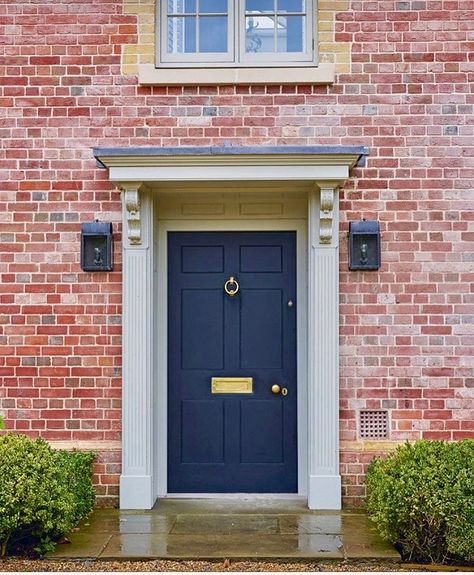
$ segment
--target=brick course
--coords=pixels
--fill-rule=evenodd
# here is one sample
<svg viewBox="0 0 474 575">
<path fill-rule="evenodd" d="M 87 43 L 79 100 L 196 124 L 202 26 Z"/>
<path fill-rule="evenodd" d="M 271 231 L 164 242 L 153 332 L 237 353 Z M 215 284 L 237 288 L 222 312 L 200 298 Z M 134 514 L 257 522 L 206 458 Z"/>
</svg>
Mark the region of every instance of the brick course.
<svg viewBox="0 0 474 575">
<path fill-rule="evenodd" d="M 0 5 L 0 404 L 9 428 L 51 440 L 112 442 L 120 440 L 121 333 L 120 193 L 109 183 L 106 171 L 97 169 L 90 149 L 95 146 L 181 146 L 342 144 L 370 146 L 366 167 L 355 169 L 341 195 L 341 439 L 347 447 L 340 456 L 346 504 L 360 504 L 364 495 L 363 475 L 375 451 L 349 450 L 357 435 L 357 412 L 362 408 L 390 410 L 390 440 L 426 438 L 452 440 L 474 436 L 473 286 L 474 192 L 473 86 L 474 82 L 474 2 L 470 0 L 319 2 L 321 55 L 338 63 L 338 74 L 333 86 L 139 87 L 135 76 L 136 64 L 152 57 L 153 28 L 147 19 L 153 2 L 124 0 L 7 0 Z M 114 273 L 96 274 L 82 272 L 79 265 L 79 223 L 98 217 L 114 222 L 116 242 Z M 383 268 L 375 273 L 347 271 L 347 221 L 363 217 L 381 220 Z M 107 497 L 117 496 L 118 451 L 103 453 L 96 466 L 99 495 Z"/>
</svg>

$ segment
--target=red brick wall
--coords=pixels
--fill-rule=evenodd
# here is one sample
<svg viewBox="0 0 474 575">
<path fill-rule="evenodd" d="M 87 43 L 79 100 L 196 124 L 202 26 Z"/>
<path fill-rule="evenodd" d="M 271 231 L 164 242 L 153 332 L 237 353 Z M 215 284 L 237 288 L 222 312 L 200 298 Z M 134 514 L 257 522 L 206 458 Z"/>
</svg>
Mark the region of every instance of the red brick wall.
<svg viewBox="0 0 474 575">
<path fill-rule="evenodd" d="M 336 15 L 336 41 L 351 43 L 351 73 L 340 74 L 333 86 L 209 87 L 138 87 L 136 77 L 121 75 L 121 44 L 136 41 L 136 17 L 122 14 L 122 0 L 5 0 L 0 7 L 0 407 L 10 428 L 51 439 L 116 441 L 120 439 L 121 332 L 121 291 L 120 244 L 116 243 L 114 273 L 93 274 L 82 272 L 79 266 L 79 223 L 97 217 L 114 221 L 115 231 L 119 232 L 120 196 L 91 156 L 92 146 L 112 146 L 247 145 L 353 144 L 371 147 L 366 168 L 357 168 L 341 195 L 341 439 L 356 440 L 356 415 L 359 408 L 385 408 L 391 411 L 391 440 L 419 438 L 455 439 L 474 436 L 473 308 L 473 181 L 474 175 L 473 96 L 474 1 L 352 1 L 351 9 Z M 347 272 L 346 239 L 348 219 L 379 218 L 383 234 L 381 271 L 373 273 Z M 344 453 L 342 465 L 347 501 L 355 503 L 363 496 L 363 466 L 371 455 Z M 112 461 L 109 475 L 104 462 L 98 464 L 102 495 L 116 494 L 117 461 Z"/>
</svg>

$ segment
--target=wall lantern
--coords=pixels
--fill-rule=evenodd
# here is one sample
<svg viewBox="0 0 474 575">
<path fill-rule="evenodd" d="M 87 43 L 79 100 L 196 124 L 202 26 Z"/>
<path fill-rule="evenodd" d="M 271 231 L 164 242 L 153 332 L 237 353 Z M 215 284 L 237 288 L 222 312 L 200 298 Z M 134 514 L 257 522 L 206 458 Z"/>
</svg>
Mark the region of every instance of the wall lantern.
<svg viewBox="0 0 474 575">
<path fill-rule="evenodd" d="M 93 222 L 85 222 L 81 224 L 81 268 L 85 271 L 112 271 L 113 267 L 112 262 L 113 239 L 111 222 L 100 222 L 97 220 Z"/>
<path fill-rule="evenodd" d="M 378 270 L 381 265 L 381 248 L 380 225 L 378 221 L 368 221 L 364 219 L 360 221 L 349 222 L 349 270 Z"/>
</svg>

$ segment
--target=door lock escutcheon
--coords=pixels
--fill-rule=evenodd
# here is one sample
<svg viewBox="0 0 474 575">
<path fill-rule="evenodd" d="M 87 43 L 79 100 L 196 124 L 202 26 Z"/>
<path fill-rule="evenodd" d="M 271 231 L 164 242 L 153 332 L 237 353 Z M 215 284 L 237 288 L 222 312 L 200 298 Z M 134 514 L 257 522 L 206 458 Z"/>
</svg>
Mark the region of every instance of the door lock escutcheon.
<svg viewBox="0 0 474 575">
<path fill-rule="evenodd" d="M 283 396 L 287 396 L 288 392 L 288 389 L 285 387 L 281 387 L 277 384 L 273 384 L 275 385 L 272 385 L 271 390 L 273 394 L 279 394 Z"/>
</svg>

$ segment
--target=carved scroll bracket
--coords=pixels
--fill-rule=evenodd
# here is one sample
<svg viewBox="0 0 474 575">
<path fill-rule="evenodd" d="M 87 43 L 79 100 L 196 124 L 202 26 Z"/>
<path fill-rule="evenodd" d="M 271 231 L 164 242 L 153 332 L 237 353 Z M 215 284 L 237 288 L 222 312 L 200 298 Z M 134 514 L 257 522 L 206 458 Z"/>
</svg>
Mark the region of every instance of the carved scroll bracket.
<svg viewBox="0 0 474 575">
<path fill-rule="evenodd" d="M 141 245 L 142 241 L 142 226 L 140 206 L 140 194 L 139 185 L 135 184 L 132 186 L 134 187 L 124 184 L 119 186 L 123 193 L 123 198 L 126 216 L 127 234 L 128 239 L 131 245 Z"/>
<path fill-rule="evenodd" d="M 337 188 L 322 187 L 320 190 L 320 211 L 319 234 L 319 244 L 329 244 L 332 242 L 333 230 L 333 215 L 335 196 L 336 191 L 337 193 Z"/>
</svg>

